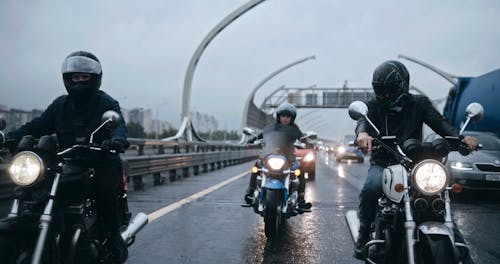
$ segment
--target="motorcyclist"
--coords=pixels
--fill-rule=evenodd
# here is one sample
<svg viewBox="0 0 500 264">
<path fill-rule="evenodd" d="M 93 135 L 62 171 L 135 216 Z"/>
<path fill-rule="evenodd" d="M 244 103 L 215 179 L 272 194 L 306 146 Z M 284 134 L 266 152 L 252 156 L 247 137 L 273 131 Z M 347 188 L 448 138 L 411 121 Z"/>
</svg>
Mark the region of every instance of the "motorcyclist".
<svg viewBox="0 0 500 264">
<path fill-rule="evenodd" d="M 458 130 L 449 124 L 445 119 L 434 107 L 426 96 L 409 94 L 409 88 L 410 74 L 404 65 L 398 61 L 389 60 L 378 66 L 373 73 L 372 85 L 376 98 L 368 102 L 368 116 L 375 126 L 380 129 L 381 136 L 396 136 L 396 141 L 401 143 L 408 139 L 422 139 L 422 124 L 426 124 L 441 136 L 459 136 Z M 382 149 L 377 149 L 372 152 L 367 178 L 359 196 L 360 201 L 359 212 L 360 225 L 358 238 L 356 242 L 354 257 L 363 259 L 364 245 L 369 239 L 370 226 L 375 217 L 378 199 L 382 194 L 382 173 L 385 167 L 399 163 L 391 154 Z M 373 138 L 377 136 L 377 132 L 368 124 L 366 120 L 362 119 L 358 123 L 355 131 L 357 136 L 356 140 L 357 144 L 365 153 L 371 151 Z M 477 146 L 477 139 L 467 136 L 462 139 L 469 149 L 474 150 Z M 457 241 L 463 241 L 463 237 L 455 227 L 454 231 Z"/>
<path fill-rule="evenodd" d="M 89 142 L 89 136 L 101 123 L 101 115 L 108 110 L 113 110 L 121 115 L 119 103 L 105 92 L 100 90 L 102 75 L 101 63 L 96 56 L 89 52 L 83 51 L 77 51 L 67 55 L 62 64 L 62 78 L 68 94 L 60 96 L 54 100 L 40 116 L 27 123 L 18 129 L 11 132 L 6 135 L 8 145 L 13 149 L 24 135 L 31 135 L 37 138 L 44 135 L 56 134 L 58 141 L 59 148 L 64 149 L 79 143 L 84 144 Z M 89 157 L 90 162 L 96 173 L 96 190 L 98 210 L 104 232 L 102 235 L 109 236 L 112 253 L 116 262 L 121 263 L 126 260 L 128 253 L 127 249 L 120 235 L 120 224 L 118 214 L 118 206 L 117 195 L 122 187 L 122 162 L 117 154 L 111 154 L 95 153 L 95 156 Z M 102 130 L 94 136 L 94 143 L 100 144 L 106 149 L 125 150 L 129 145 L 127 138 L 127 129 L 122 117 L 117 127 L 112 131 Z"/>
<path fill-rule="evenodd" d="M 257 139 L 262 139 L 263 135 L 267 131 L 277 130 L 280 129 L 285 130 L 289 136 L 289 153 L 287 155 L 289 160 L 295 160 L 294 149 L 294 142 L 301 139 L 304 135 L 298 126 L 294 123 L 297 113 L 295 106 L 289 103 L 282 103 L 276 110 L 276 116 L 277 122 L 269 124 L 264 127 L 263 132 L 258 135 Z M 305 201 L 305 193 L 306 181 L 302 175 L 299 176 L 298 197 L 298 202 L 299 208 L 306 210 L 310 209 L 312 205 L 311 203 Z M 250 181 L 244 199 L 247 204 L 251 204 L 256 183 L 256 178 L 258 173 L 251 173 Z M 259 167 L 261 162 L 260 160 L 257 160 L 255 165 Z"/>
</svg>

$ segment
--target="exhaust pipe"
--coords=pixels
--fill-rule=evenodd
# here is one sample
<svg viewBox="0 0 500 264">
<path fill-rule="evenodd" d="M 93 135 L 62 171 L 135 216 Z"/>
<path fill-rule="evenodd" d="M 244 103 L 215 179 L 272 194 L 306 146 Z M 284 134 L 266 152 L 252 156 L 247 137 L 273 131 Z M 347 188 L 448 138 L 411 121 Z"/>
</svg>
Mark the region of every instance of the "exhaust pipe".
<svg viewBox="0 0 500 264">
<path fill-rule="evenodd" d="M 148 217 L 145 213 L 141 212 L 140 212 L 132 219 L 127 227 L 127 229 L 121 233 L 121 236 L 127 246 L 128 246 L 133 242 L 134 238 L 134 237 L 148 222 Z"/>
<path fill-rule="evenodd" d="M 348 227 L 354 242 L 356 242 L 358 237 L 359 232 L 359 225 L 360 227 L 359 219 L 357 215 L 357 211 L 355 210 L 349 210 L 346 214 L 346 219 Z"/>
</svg>

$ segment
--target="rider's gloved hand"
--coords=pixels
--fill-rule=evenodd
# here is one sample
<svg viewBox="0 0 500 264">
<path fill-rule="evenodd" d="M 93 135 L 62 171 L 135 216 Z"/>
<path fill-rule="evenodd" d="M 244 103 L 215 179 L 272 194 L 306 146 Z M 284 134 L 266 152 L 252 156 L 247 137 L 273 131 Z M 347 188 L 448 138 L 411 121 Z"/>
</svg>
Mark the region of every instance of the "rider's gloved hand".
<svg viewBox="0 0 500 264">
<path fill-rule="evenodd" d="M 371 151 L 373 138 L 367 133 L 365 132 L 360 132 L 357 137 L 356 140 L 358 146 L 365 154 L 370 151 Z"/>
<path fill-rule="evenodd" d="M 4 146 L 8 149 L 10 153 L 14 153 L 16 150 L 19 142 L 18 141 L 18 140 L 11 139 L 7 138 L 5 141 Z"/>
<path fill-rule="evenodd" d="M 464 142 L 470 150 L 475 150 L 477 148 L 478 144 L 477 139 L 474 137 L 469 136 L 465 136 L 462 140 L 463 144 Z"/>
<path fill-rule="evenodd" d="M 125 143 L 118 139 L 110 139 L 112 140 L 107 139 L 109 140 L 105 140 L 101 143 L 101 147 L 106 150 L 114 150 L 118 152 L 123 153 L 125 150 Z"/>
</svg>

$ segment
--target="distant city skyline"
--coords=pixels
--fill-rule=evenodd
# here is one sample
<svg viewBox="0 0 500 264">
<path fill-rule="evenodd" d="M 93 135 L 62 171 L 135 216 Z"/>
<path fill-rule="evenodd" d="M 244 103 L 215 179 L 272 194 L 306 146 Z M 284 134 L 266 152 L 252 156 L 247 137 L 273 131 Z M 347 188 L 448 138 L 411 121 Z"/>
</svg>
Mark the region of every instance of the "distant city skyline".
<svg viewBox="0 0 500 264">
<path fill-rule="evenodd" d="M 193 78 L 190 110 L 214 116 L 225 130 L 241 130 L 244 103 L 254 87 L 270 73 L 298 59 L 314 55 L 316 59 L 286 70 L 265 84 L 255 96 L 256 105 L 260 105 L 266 96 L 282 85 L 290 87 L 341 87 L 346 79 L 352 87 L 370 87 L 373 70 L 383 61 L 397 58 L 398 54 L 404 54 L 427 62 L 450 73 L 461 76 L 478 76 L 500 68 L 500 26 L 500 0 L 390 1 L 274 0 L 264 2 L 240 17 L 221 32 L 208 46 L 198 62 Z M 11 108 L 44 109 L 55 97 L 66 93 L 59 69 L 65 56 L 76 50 L 92 51 L 101 60 L 104 75 L 102 89 L 118 100 L 121 106 L 128 109 L 139 106 L 151 109 L 153 115 L 170 122 L 175 127 L 180 126 L 182 89 L 188 64 L 197 47 L 209 31 L 226 16 L 248 0 L 130 1 L 107 0 L 41 1 L 2 0 L 0 4 L 0 55 L 4 66 L 0 72 L 0 104 L 8 104 Z M 308 118 L 318 118 L 316 127 L 325 137 L 338 138 L 354 131 L 354 126 L 345 109 L 326 109 Z M 411 76 L 410 82 L 435 99 L 446 96 L 451 85 L 439 76 L 412 62 L 401 60 L 408 68 Z M 299 116 L 311 110 L 299 110 Z"/>
</svg>

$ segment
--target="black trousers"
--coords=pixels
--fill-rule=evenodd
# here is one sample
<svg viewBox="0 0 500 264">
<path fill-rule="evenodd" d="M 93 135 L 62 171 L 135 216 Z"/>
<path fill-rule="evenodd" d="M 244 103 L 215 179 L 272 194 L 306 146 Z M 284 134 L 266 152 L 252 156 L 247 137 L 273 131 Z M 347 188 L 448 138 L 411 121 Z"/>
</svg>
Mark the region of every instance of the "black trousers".
<svg viewBox="0 0 500 264">
<path fill-rule="evenodd" d="M 120 164 L 114 164 L 110 166 L 101 166 L 95 168 L 96 176 L 96 191 L 97 207 L 98 213 L 102 221 L 104 230 L 113 233 L 119 232 L 120 226 L 118 207 L 118 195 L 123 189 L 123 185 L 122 168 Z"/>
</svg>

